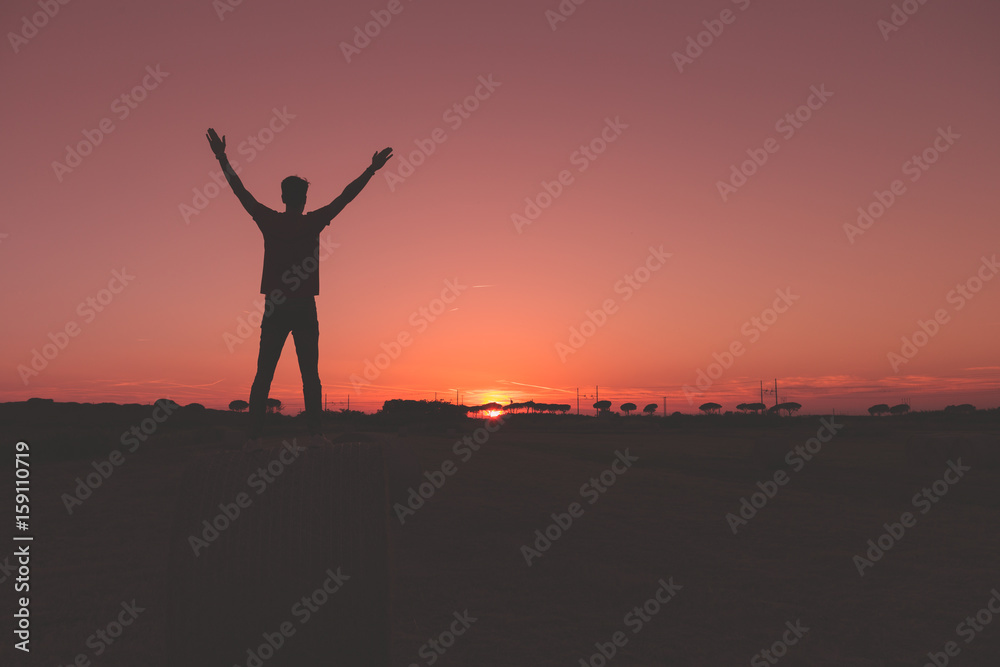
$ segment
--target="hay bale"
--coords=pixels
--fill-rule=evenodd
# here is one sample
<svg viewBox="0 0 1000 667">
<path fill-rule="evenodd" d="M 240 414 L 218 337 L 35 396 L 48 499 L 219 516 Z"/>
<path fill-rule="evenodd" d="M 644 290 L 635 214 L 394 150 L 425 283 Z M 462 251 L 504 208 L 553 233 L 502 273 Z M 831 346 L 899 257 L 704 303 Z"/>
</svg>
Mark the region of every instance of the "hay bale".
<svg viewBox="0 0 1000 667">
<path fill-rule="evenodd" d="M 388 666 L 390 633 L 386 482 L 383 446 L 375 444 L 346 443 L 303 451 L 267 483 L 258 469 L 276 471 L 281 447 L 246 453 L 230 451 L 204 457 L 187 469 L 185 488 L 181 490 L 170 540 L 168 631 L 168 665 L 191 667 L 214 665 L 263 665 L 270 667 L 317 664 Z M 251 501 L 207 546 L 192 545 L 191 535 L 205 536 L 205 523 L 221 514 L 219 503 L 232 504 L 242 491 Z M 282 625 L 295 631 L 269 651 L 265 633 L 278 643 Z M 340 581 L 329 575 L 346 574 Z"/>
<path fill-rule="evenodd" d="M 934 433 L 911 435 L 904 444 L 904 462 L 913 467 L 941 467 L 946 465 L 949 460 L 963 459 L 963 463 L 974 467 L 993 468 L 1000 468 L 1000 438 L 997 434 L 977 433 Z"/>
</svg>

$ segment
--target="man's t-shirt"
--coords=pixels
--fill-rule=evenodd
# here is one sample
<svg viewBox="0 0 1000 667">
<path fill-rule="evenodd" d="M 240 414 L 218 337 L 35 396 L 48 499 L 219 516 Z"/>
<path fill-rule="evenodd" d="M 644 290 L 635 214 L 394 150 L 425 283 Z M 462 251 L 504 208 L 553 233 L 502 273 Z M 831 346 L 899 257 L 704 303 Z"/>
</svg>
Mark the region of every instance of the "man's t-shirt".
<svg viewBox="0 0 1000 667">
<path fill-rule="evenodd" d="M 292 214 L 273 210 L 261 204 L 252 217 L 263 234 L 265 247 L 261 286 L 261 294 L 268 294 L 278 289 L 286 296 L 314 296 L 319 294 L 319 234 L 331 221 L 317 212 L 302 214 Z"/>
</svg>

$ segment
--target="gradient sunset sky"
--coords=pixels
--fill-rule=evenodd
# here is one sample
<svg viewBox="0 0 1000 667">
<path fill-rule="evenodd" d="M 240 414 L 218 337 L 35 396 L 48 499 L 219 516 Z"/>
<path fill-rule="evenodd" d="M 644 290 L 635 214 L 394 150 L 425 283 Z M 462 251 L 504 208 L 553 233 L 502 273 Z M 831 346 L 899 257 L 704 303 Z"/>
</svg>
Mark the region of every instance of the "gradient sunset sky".
<svg viewBox="0 0 1000 667">
<path fill-rule="evenodd" d="M 533 400 L 591 405 L 596 385 L 614 404 L 666 402 L 668 411 L 694 412 L 706 400 L 731 407 L 758 399 L 760 380 L 810 413 L 862 411 L 872 404 L 908 401 L 916 411 L 967 402 L 983 408 L 1000 406 L 1000 301 L 998 211 L 1000 136 L 1000 6 L 994 0 L 906 3 L 910 16 L 887 0 L 728 0 L 676 2 L 589 0 L 562 17 L 558 0 L 346 2 L 70 2 L 48 19 L 34 0 L 11 0 L 0 11 L 8 43 L 2 60 L 5 212 L 0 228 L 0 278 L 5 286 L 0 400 L 149 402 L 161 397 L 219 407 L 248 396 L 255 369 L 259 328 L 240 338 L 240 321 L 258 309 L 263 237 L 230 191 L 212 185 L 217 164 L 204 137 L 209 126 L 225 135 L 246 187 L 264 204 L 280 210 L 279 180 L 294 173 L 311 181 L 307 210 L 325 205 L 366 168 L 374 151 L 392 145 L 396 155 L 322 235 L 330 254 L 320 263 L 320 374 L 331 408 L 377 409 L 388 398 L 442 398 L 471 404 Z M 294 412 L 302 407 L 301 382 L 289 338 L 271 392 Z M 413 340 L 364 387 L 351 382 L 402 332 Z M 851 228 L 878 193 L 896 200 L 866 228 Z M 719 189 L 751 155 L 767 158 L 739 188 Z M 574 348 L 570 332 L 610 302 L 610 313 Z M 448 280 L 464 287 L 442 313 L 435 304 Z M 385 23 L 363 48 L 346 48 L 379 16 Z M 559 192 L 537 216 L 525 202 L 547 191 Z M 726 368 L 710 366 L 736 343 L 744 350 Z M 795 297 L 775 319 L 768 312 L 781 292 Z M 671 256 L 647 272 L 651 248 Z M 907 359 L 902 337 L 921 343 Z M 81 141 L 86 157 L 66 158 Z M 699 371 L 717 376 L 698 388 Z"/>
</svg>

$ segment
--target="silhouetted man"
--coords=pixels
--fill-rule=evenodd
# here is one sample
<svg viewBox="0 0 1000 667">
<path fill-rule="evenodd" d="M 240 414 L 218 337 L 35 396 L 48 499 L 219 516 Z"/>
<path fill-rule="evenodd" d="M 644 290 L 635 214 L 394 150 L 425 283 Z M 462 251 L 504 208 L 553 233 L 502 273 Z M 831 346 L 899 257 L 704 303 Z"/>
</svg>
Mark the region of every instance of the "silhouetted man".
<svg viewBox="0 0 1000 667">
<path fill-rule="evenodd" d="M 375 153 L 370 166 L 331 203 L 310 213 L 304 213 L 308 181 L 292 175 L 280 183 L 285 212 L 275 211 L 259 203 L 244 186 L 225 155 L 225 136 L 221 140 L 213 128 L 207 134 L 209 143 L 234 193 L 262 232 L 265 246 L 261 286 L 265 301 L 257 369 L 249 400 L 251 446 L 255 446 L 262 432 L 267 400 L 275 369 L 288 334 L 292 333 L 302 379 L 307 424 L 310 435 L 322 437 L 322 390 L 318 370 L 318 322 L 315 299 L 319 292 L 319 235 L 338 213 L 359 194 L 377 170 L 383 167 L 392 156 L 391 147 Z"/>
</svg>

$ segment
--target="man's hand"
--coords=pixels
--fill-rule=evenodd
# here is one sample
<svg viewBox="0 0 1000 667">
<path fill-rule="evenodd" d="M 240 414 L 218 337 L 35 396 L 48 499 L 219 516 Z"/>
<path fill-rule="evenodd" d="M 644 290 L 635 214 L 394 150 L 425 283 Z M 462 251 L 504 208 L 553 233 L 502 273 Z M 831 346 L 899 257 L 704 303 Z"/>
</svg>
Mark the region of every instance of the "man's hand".
<svg viewBox="0 0 1000 667">
<path fill-rule="evenodd" d="M 226 144 L 225 137 L 220 138 L 214 129 L 210 128 L 206 135 L 212 150 L 219 162 L 226 179 L 235 194 L 247 212 L 256 220 L 259 213 L 267 208 L 260 204 L 245 187 L 240 178 L 230 163 L 225 153 Z"/>
<path fill-rule="evenodd" d="M 390 147 L 373 154 L 371 165 L 357 178 L 347 186 L 341 194 L 329 204 L 315 211 L 310 215 L 315 215 L 319 220 L 323 220 L 327 224 L 346 207 L 362 190 L 374 175 L 376 171 L 382 168 L 392 156 L 392 148 Z"/>
<path fill-rule="evenodd" d="M 226 142 L 224 136 L 220 139 L 218 135 L 214 129 L 209 128 L 207 135 L 208 140 L 211 148 L 216 157 L 219 158 L 225 155 Z"/>
<path fill-rule="evenodd" d="M 372 159 L 371 168 L 374 172 L 382 168 L 392 156 L 392 148 L 390 147 L 374 154 Z"/>
</svg>

